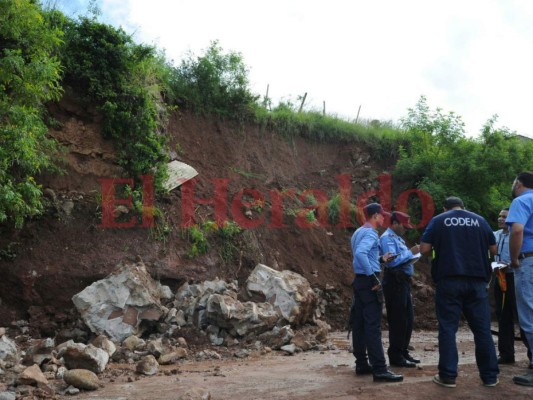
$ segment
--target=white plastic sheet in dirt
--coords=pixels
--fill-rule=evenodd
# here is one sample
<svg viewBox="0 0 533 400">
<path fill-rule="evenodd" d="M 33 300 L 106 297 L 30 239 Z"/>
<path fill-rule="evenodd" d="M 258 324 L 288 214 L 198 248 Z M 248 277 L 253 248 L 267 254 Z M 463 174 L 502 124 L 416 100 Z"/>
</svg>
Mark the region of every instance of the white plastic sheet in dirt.
<svg viewBox="0 0 533 400">
<path fill-rule="evenodd" d="M 182 162 L 174 160 L 168 164 L 168 172 L 169 176 L 168 180 L 164 184 L 165 188 L 170 191 L 178 187 L 187 181 L 193 178 L 198 175 L 198 172 L 192 167 Z"/>
</svg>

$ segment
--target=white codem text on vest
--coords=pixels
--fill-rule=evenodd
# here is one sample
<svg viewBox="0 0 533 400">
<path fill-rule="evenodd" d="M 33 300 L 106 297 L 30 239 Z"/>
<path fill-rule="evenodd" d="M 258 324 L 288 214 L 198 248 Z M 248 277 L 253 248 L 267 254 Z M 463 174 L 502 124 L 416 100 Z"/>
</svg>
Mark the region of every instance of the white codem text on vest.
<svg viewBox="0 0 533 400">
<path fill-rule="evenodd" d="M 447 226 L 461 226 L 476 227 L 480 227 L 479 222 L 477 219 L 467 218 L 457 217 L 454 217 L 450 218 L 446 218 L 444 221 L 444 225 Z"/>
</svg>

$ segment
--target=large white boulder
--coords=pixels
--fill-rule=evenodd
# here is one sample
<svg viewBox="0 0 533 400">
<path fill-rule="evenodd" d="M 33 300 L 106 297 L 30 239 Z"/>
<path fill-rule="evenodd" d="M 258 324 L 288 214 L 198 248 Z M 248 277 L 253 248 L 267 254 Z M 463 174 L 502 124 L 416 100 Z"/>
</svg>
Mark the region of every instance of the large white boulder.
<svg viewBox="0 0 533 400">
<path fill-rule="evenodd" d="M 161 292 L 160 285 L 151 278 L 142 262 L 121 265 L 118 270 L 107 277 L 92 284 L 79 293 L 74 295 L 72 299 L 82 318 L 91 331 L 97 334 L 105 334 L 114 341 L 120 342 L 131 335 L 140 333 L 139 328 L 142 320 L 157 321 L 164 313 L 164 309 L 160 301 Z"/>
<path fill-rule="evenodd" d="M 277 271 L 263 264 L 258 264 L 251 273 L 246 282 L 246 290 L 250 296 L 259 295 L 264 297 L 266 301 L 273 305 L 287 322 L 294 326 L 300 325 L 312 320 L 314 311 L 317 303 L 317 296 L 313 291 L 308 281 L 302 276 L 289 270 Z"/>
</svg>

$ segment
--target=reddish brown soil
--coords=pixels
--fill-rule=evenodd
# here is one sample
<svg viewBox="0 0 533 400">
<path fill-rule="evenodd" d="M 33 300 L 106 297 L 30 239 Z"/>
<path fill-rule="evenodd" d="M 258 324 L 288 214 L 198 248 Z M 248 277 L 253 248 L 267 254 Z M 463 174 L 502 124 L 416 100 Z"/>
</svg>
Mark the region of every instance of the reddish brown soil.
<svg viewBox="0 0 533 400">
<path fill-rule="evenodd" d="M 267 221 L 256 229 L 247 230 L 239 235 L 238 249 L 232 262 L 224 262 L 220 256 L 221 246 L 213 242 L 208 253 L 192 259 L 187 256 L 190 245 L 181 228 L 181 193 L 179 189 L 172 192 L 158 203 L 172 232 L 163 240 L 157 240 L 157 230 L 141 228 L 127 229 L 102 229 L 98 178 L 120 176 L 112 144 L 100 136 L 100 117 L 89 107 L 85 107 L 68 96 L 51 109 L 53 116 L 63 125 L 49 132 L 67 147 L 65 174 L 41 177 L 43 188 L 53 189 L 57 200 L 51 201 L 44 216 L 28 222 L 23 230 L 13 233 L 0 230 L 0 249 L 11 243 L 16 255 L 15 260 L 0 259 L 2 278 L 0 282 L 0 326 L 8 325 L 15 319 L 29 319 L 28 311 L 32 305 L 32 322 L 35 327 L 48 329 L 42 334 L 51 335 L 72 308 L 71 297 L 92 282 L 109 274 L 120 261 L 140 256 L 156 279 L 160 279 L 174 290 L 185 281 L 198 281 L 215 278 L 236 279 L 243 283 L 252 268 L 259 262 L 280 270 L 289 269 L 304 275 L 314 287 L 327 290 L 325 296 L 329 301 L 326 318 L 337 328 L 344 327 L 350 296 L 351 268 L 350 229 L 316 227 L 309 229 L 299 228 L 289 216 L 284 217 L 286 228 L 272 229 L 267 226 L 271 216 L 269 190 L 294 188 L 300 191 L 312 188 L 321 189 L 329 195 L 337 191 L 336 175 L 349 174 L 351 178 L 351 200 L 378 184 L 376 177 L 387 170 L 388 166 L 375 163 L 364 146 L 355 144 L 317 144 L 298 138 L 288 140 L 262 127 L 198 117 L 185 113 L 176 112 L 171 116 L 168 127 L 172 148 L 177 149 L 178 159 L 196 168 L 199 173 L 196 196 L 200 198 L 212 197 L 212 178 L 230 179 L 228 201 L 241 189 L 252 188 L 264 194 L 266 201 L 263 213 Z M 430 288 L 427 284 L 427 267 L 420 263 L 419 274 L 414 291 L 417 327 L 435 328 Z M 197 206 L 197 221 L 213 219 L 211 206 Z M 74 206 L 70 215 L 62 211 L 62 205 L 70 199 Z M 61 316 L 60 320 L 44 325 L 43 317 Z M 254 210 L 253 219 L 261 218 L 261 214 Z M 342 300 L 334 302 L 336 293 Z M 228 205 L 228 218 L 232 214 Z"/>
</svg>

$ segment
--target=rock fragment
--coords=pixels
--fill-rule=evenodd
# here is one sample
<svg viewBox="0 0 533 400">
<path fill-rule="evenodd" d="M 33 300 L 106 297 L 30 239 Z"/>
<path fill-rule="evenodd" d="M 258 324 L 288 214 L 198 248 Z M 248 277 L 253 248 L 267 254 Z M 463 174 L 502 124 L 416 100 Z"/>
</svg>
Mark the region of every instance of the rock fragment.
<svg viewBox="0 0 533 400">
<path fill-rule="evenodd" d="M 99 379 L 95 373 L 89 370 L 83 369 L 73 369 L 65 372 L 63 376 L 63 380 L 68 384 L 78 389 L 89 390 L 97 390 L 100 385 Z"/>
<path fill-rule="evenodd" d="M 137 364 L 136 368 L 136 372 L 141 374 L 148 375 L 148 376 L 153 375 L 157 373 L 159 369 L 159 365 L 157 361 L 153 355 L 149 355 L 145 357 Z"/>
</svg>

